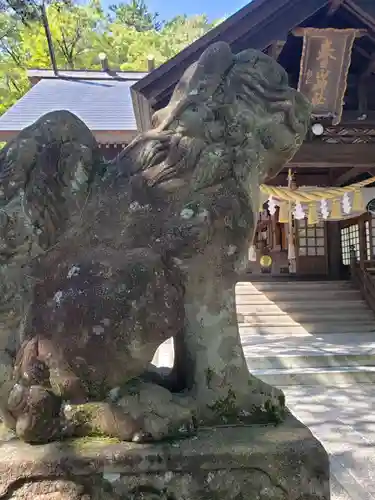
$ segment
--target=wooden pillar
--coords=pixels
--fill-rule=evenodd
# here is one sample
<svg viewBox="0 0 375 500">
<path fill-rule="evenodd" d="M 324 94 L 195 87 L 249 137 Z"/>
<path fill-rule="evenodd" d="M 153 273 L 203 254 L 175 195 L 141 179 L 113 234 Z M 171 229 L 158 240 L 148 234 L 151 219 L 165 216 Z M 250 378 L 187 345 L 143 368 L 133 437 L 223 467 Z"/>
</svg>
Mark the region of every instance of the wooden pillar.
<svg viewBox="0 0 375 500">
<path fill-rule="evenodd" d="M 325 223 L 328 225 L 326 233 L 327 235 L 327 241 L 328 263 L 328 274 L 331 279 L 340 279 L 341 271 L 341 239 L 340 224 L 337 220 Z"/>
<path fill-rule="evenodd" d="M 365 227 L 363 218 L 358 219 L 359 230 L 360 250 L 360 263 L 363 263 L 366 259 L 366 240 Z"/>
</svg>

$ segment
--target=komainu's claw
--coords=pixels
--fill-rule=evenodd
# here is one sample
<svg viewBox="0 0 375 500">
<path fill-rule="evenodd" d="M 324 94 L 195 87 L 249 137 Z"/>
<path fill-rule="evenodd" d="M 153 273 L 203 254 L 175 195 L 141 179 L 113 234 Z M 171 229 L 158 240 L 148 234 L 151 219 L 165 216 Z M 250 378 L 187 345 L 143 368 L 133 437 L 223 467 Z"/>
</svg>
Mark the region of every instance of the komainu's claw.
<svg viewBox="0 0 375 500">
<path fill-rule="evenodd" d="M 61 404 L 61 399 L 52 392 L 40 386 L 34 385 L 30 387 L 26 387 L 20 384 L 16 384 L 10 394 L 8 402 L 8 410 L 14 418 L 16 423 L 15 430 L 17 437 L 29 443 L 44 443 L 61 437 L 61 422 L 60 418 Z"/>
</svg>

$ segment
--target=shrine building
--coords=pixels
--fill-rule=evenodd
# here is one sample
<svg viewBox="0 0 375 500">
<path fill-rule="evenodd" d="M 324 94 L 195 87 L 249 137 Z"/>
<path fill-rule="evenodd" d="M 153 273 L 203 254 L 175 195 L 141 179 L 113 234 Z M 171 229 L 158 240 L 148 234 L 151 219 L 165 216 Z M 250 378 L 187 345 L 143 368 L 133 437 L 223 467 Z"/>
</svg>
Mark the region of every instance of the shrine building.
<svg viewBox="0 0 375 500">
<path fill-rule="evenodd" d="M 375 222 L 371 210 L 375 205 L 375 141 L 375 60 L 375 0 L 254 0 L 249 4 L 164 64 L 134 84 L 131 89 L 138 129 L 145 130 L 150 127 L 152 113 L 166 105 L 178 80 L 189 65 L 195 61 L 210 44 L 221 40 L 229 43 L 233 52 L 237 53 L 248 48 L 256 48 L 275 58 L 287 71 L 291 85 L 301 91 L 313 104 L 313 118 L 308 135 L 301 149 L 277 177 L 269 180 L 262 187 L 263 205 L 259 207 L 260 215 L 255 239 L 249 251 L 248 271 L 250 280 L 265 273 L 270 277 L 318 278 L 334 280 L 348 278 L 351 264 L 356 263 L 364 273 L 375 269 L 371 263 L 375 253 Z"/>
<path fill-rule="evenodd" d="M 375 95 L 371 90 L 375 83 L 375 0 L 254 0 L 161 66 L 147 73 L 117 71 L 106 66 L 100 71 L 74 71 L 29 70 L 30 90 L 0 118 L 0 141 L 8 141 L 45 113 L 60 109 L 70 110 L 83 120 L 95 136 L 107 159 L 111 159 L 140 132 L 150 127 L 152 113 L 167 105 L 176 84 L 183 73 L 212 42 L 227 41 L 235 53 L 250 48 L 256 48 L 275 58 L 287 71 L 291 84 L 307 96 L 313 104 L 313 118 L 308 135 L 301 149 L 276 178 L 267 180 L 262 189 L 262 205 L 259 209 L 259 220 L 254 241 L 249 250 L 248 271 L 252 276 L 339 279 L 348 277 L 354 257 L 361 268 L 375 271 L 375 223 L 371 210 L 375 205 Z"/>
<path fill-rule="evenodd" d="M 56 74 L 52 70 L 42 69 L 30 69 L 27 73 L 31 88 L 25 95 L 0 117 L 0 142 L 6 142 L 13 138 L 22 130 L 33 123 L 43 115 L 50 112 L 63 109 L 70 111 L 79 117 L 92 131 L 105 158 L 112 159 L 137 135 L 137 128 L 130 91 L 131 86 L 148 73 L 141 72 L 129 72 L 117 71 L 106 66 L 102 71 L 78 70 L 59 70 Z"/>
</svg>

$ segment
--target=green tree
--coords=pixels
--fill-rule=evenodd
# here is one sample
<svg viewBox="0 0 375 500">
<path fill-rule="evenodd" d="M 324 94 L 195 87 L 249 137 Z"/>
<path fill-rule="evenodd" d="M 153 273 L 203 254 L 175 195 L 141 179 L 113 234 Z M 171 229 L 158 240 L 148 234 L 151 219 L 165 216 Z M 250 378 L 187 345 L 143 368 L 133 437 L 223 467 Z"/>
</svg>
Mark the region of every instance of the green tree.
<svg viewBox="0 0 375 500">
<path fill-rule="evenodd" d="M 28 90 L 28 83 L 23 65 L 24 57 L 22 49 L 22 43 L 17 19 L 8 13 L 0 13 L 0 115 L 3 112 L 23 95 Z"/>
<path fill-rule="evenodd" d="M 154 30 L 159 30 L 163 24 L 158 20 L 159 14 L 150 12 L 144 0 L 130 0 L 130 3 L 122 3 L 109 6 L 110 13 L 109 18 L 110 20 L 124 25 L 125 27 L 132 28 L 139 32 Z"/>
<path fill-rule="evenodd" d="M 206 16 L 201 16 L 179 16 L 165 23 L 161 29 L 151 29 L 140 31 L 125 25 L 116 18 L 108 25 L 108 28 L 101 38 L 102 46 L 102 51 L 108 54 L 110 66 L 124 70 L 136 70 L 147 71 L 147 55 L 153 55 L 157 66 L 169 59 L 200 37 L 217 23 L 209 23 Z"/>
<path fill-rule="evenodd" d="M 26 74 L 27 68 L 51 68 L 51 62 L 45 30 L 39 17 L 33 18 L 29 16 L 26 21 L 20 16 L 9 11 L 0 12 L 0 115 L 24 94 L 30 87 Z M 101 44 L 99 40 L 106 25 L 106 19 L 99 2 L 92 2 L 87 5 L 64 5 L 60 2 L 55 2 L 48 6 L 47 10 L 57 66 L 60 69 L 89 68 L 100 68 L 98 54 Z"/>
<path fill-rule="evenodd" d="M 100 44 L 98 41 L 106 25 L 105 17 L 99 2 L 91 2 L 87 5 L 78 5 L 64 6 L 56 1 L 48 7 L 47 12 L 49 24 L 58 69 L 80 69 L 90 68 L 99 63 L 97 48 Z M 22 42 L 23 50 L 28 58 L 27 67 L 45 68 L 50 67 L 50 58 L 44 28 L 40 22 L 33 22 L 29 26 L 25 26 L 22 31 Z"/>
<path fill-rule="evenodd" d="M 143 0 L 133 0 L 131 4 L 120 4 L 112 9 L 110 17 L 104 13 L 99 0 L 91 0 L 85 4 L 54 0 L 47 5 L 46 9 L 57 67 L 61 69 L 100 69 L 99 53 L 103 52 L 107 54 L 111 69 L 147 71 L 147 57 L 150 53 L 154 56 L 156 65 L 160 65 L 205 33 L 215 24 L 210 24 L 205 16 L 179 16 L 165 23 L 157 24 L 157 14 L 149 11 Z M 41 4 L 33 2 L 37 15 L 22 16 L 15 6 L 13 10 L 8 7 L 0 13 L 0 115 L 30 88 L 26 73 L 27 68 L 51 68 L 51 60 L 45 31 L 39 9 Z M 12 2 L 27 2 L 27 0 L 8 0 Z M 125 8 L 133 9 L 133 17 Z M 143 20 L 140 25 L 142 14 L 147 14 Z"/>
<path fill-rule="evenodd" d="M 66 6 L 72 5 L 72 0 L 0 0 L 0 11 L 11 11 L 13 15 L 26 24 L 36 20 L 41 20 L 42 16 L 42 8 L 49 4 L 53 2 L 62 4 Z"/>
<path fill-rule="evenodd" d="M 164 52 L 167 59 L 175 55 L 189 45 L 202 36 L 208 31 L 222 21 L 216 21 L 210 24 L 206 15 L 198 15 L 192 16 L 180 15 L 167 22 L 163 28 L 162 33 L 166 43 L 165 52 Z"/>
</svg>

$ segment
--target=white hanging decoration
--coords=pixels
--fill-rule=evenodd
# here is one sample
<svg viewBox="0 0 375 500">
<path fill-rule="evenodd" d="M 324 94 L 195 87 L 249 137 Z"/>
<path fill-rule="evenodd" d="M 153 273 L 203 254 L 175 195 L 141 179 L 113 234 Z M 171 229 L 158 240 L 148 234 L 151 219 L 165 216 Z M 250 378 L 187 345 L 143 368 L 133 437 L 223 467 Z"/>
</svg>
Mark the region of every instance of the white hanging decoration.
<svg viewBox="0 0 375 500">
<path fill-rule="evenodd" d="M 351 213 L 352 206 L 351 205 L 351 201 L 348 193 L 346 193 L 343 195 L 342 202 L 343 213 L 347 215 Z"/>
<path fill-rule="evenodd" d="M 257 258 L 256 249 L 254 245 L 252 245 L 249 247 L 248 256 L 248 260 L 251 262 L 256 262 Z"/>
<path fill-rule="evenodd" d="M 294 241 L 289 241 L 288 246 L 288 260 L 291 260 L 296 259 L 295 246 L 293 242 Z"/>
<path fill-rule="evenodd" d="M 300 202 L 296 203 L 293 215 L 296 220 L 303 220 L 305 217 L 305 212 Z"/>
<path fill-rule="evenodd" d="M 327 220 L 329 216 L 329 212 L 328 203 L 326 199 L 322 199 L 320 205 L 320 206 L 322 217 L 325 220 Z"/>
<path fill-rule="evenodd" d="M 276 212 L 276 208 L 277 206 L 273 197 L 271 195 L 268 200 L 268 208 L 269 212 L 271 215 L 272 217 Z"/>
</svg>

